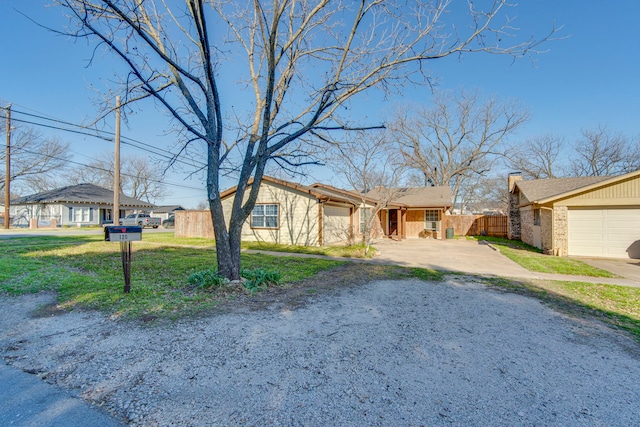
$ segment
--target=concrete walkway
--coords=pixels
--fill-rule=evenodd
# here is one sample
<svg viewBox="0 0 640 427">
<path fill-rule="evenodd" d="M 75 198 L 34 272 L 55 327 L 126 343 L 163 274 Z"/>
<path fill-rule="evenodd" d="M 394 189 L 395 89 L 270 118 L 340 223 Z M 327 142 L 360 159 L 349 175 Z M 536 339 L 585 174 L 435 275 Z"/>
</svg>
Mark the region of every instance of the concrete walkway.
<svg viewBox="0 0 640 427">
<path fill-rule="evenodd" d="M 380 251 L 379 255 L 372 259 L 349 259 L 357 262 L 425 268 L 441 271 L 520 279 L 531 279 L 573 281 L 640 287 L 640 266 L 636 268 L 627 266 L 627 268 L 613 268 L 618 260 L 604 260 L 582 259 L 582 261 L 621 276 L 620 278 L 609 278 L 541 273 L 529 271 L 507 258 L 491 245 L 483 242 L 460 239 L 441 240 L 425 239 L 408 239 L 401 241 L 385 239 L 375 241 L 374 246 Z M 316 255 L 246 250 L 247 253 L 272 253 L 277 255 L 346 260 L 344 258 Z"/>
</svg>

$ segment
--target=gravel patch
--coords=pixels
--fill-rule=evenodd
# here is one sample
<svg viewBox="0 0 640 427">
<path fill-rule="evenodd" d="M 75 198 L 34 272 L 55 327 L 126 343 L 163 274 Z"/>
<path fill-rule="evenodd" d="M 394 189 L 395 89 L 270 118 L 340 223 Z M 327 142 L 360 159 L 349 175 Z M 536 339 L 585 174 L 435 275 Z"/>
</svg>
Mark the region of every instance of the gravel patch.
<svg viewBox="0 0 640 427">
<path fill-rule="evenodd" d="M 635 426 L 640 418 L 640 344 L 597 322 L 572 319 L 555 312 L 534 299 L 490 289 L 468 277 L 451 277 L 443 283 L 428 283 L 415 280 L 375 282 L 309 298 L 306 304 L 293 308 L 277 302 L 259 310 L 241 310 L 199 318 L 149 326 L 109 319 L 96 312 L 61 312 L 44 307 L 55 299 L 51 294 L 0 299 L 0 354 L 12 365 L 40 376 L 43 380 L 65 387 L 135 426 L 206 425 L 454 425 L 500 425 Z"/>
</svg>

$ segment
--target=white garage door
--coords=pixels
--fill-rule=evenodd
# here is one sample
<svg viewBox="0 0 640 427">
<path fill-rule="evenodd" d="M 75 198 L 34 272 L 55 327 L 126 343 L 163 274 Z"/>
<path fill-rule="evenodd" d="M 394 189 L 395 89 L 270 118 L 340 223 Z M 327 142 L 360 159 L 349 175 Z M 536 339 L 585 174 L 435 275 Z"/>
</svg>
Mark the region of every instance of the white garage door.
<svg viewBox="0 0 640 427">
<path fill-rule="evenodd" d="M 604 208 L 600 209 L 570 209 L 568 219 L 568 255 L 621 258 L 629 258 L 627 251 L 635 241 L 640 240 L 640 209 L 622 208 Z"/>
<path fill-rule="evenodd" d="M 330 206 L 324 205 L 323 244 L 329 244 L 341 241 L 347 240 L 349 228 L 351 223 L 350 218 L 351 209 L 347 207 Z"/>
</svg>

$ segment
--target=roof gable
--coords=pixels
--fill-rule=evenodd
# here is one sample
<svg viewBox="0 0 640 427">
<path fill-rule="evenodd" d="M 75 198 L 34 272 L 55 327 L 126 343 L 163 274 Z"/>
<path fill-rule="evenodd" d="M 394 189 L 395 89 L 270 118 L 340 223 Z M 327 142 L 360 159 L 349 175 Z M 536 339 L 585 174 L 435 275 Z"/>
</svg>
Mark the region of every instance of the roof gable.
<svg viewBox="0 0 640 427">
<path fill-rule="evenodd" d="M 519 190 L 528 203 L 543 204 L 570 197 L 577 194 L 589 191 L 629 179 L 640 178 L 640 170 L 626 174 L 617 176 L 599 176 L 581 177 L 563 178 L 543 179 L 524 181 L 518 181 L 514 184 Z"/>
<path fill-rule="evenodd" d="M 60 188 L 31 195 L 16 199 L 10 202 L 15 205 L 32 204 L 73 203 L 113 205 L 113 191 L 108 189 L 91 184 L 79 184 Z M 120 194 L 120 205 L 124 207 L 129 207 L 152 208 L 152 204 Z"/>
<path fill-rule="evenodd" d="M 354 203 L 354 200 L 358 200 L 356 194 L 348 192 L 344 190 L 333 189 L 333 187 L 317 184 L 312 185 L 314 186 L 307 186 L 293 183 L 288 181 L 275 178 L 265 175 L 262 179 L 262 183 L 278 185 L 292 190 L 308 194 L 320 201 L 333 201 L 345 203 Z M 220 193 L 221 199 L 225 199 L 234 195 L 237 190 L 237 185 Z M 255 179 L 251 178 L 248 183 L 248 187 L 252 185 Z"/>
<path fill-rule="evenodd" d="M 374 204 L 379 200 L 383 198 L 381 192 L 375 189 L 369 192 L 363 197 L 363 195 L 354 191 L 343 190 L 326 184 L 317 183 L 307 186 L 297 184 L 267 176 L 263 176 L 262 182 L 276 184 L 312 195 L 321 201 L 330 201 L 346 203 L 357 205 L 361 204 L 362 202 Z M 438 207 L 446 208 L 452 206 L 452 198 L 449 186 L 437 186 L 435 187 L 414 187 L 398 189 L 398 193 L 391 202 L 392 205 L 396 205 L 402 207 Z M 235 194 L 237 186 L 231 188 L 221 192 L 221 199 L 227 198 Z M 253 183 L 253 178 L 249 180 L 248 186 Z"/>
<path fill-rule="evenodd" d="M 393 191 L 391 205 L 396 205 L 409 208 L 428 207 L 440 207 L 444 208 L 452 206 L 452 197 L 450 188 L 447 186 L 435 186 L 431 187 L 415 187 L 399 188 Z M 381 199 L 383 190 L 375 189 L 366 194 L 373 199 Z"/>
</svg>

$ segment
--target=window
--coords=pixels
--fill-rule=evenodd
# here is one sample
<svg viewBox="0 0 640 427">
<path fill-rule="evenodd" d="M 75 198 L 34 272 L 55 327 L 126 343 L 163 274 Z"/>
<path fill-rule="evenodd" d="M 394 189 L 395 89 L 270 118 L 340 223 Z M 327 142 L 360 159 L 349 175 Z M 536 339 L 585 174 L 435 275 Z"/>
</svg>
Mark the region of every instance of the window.
<svg viewBox="0 0 640 427">
<path fill-rule="evenodd" d="M 258 204 L 254 206 L 251 218 L 251 227 L 254 228 L 271 228 L 269 229 L 279 228 L 279 206 L 276 204 Z"/>
<path fill-rule="evenodd" d="M 541 214 L 540 209 L 534 209 L 533 214 L 534 212 L 534 225 L 538 226 L 541 225 Z"/>
<path fill-rule="evenodd" d="M 360 233 L 364 233 L 366 228 L 367 222 L 370 218 L 371 212 L 371 208 L 360 208 Z"/>
<path fill-rule="evenodd" d="M 425 210 L 425 229 L 430 230 L 438 231 L 439 227 L 439 211 L 437 210 Z"/>
<path fill-rule="evenodd" d="M 93 209 L 88 207 L 70 207 L 70 213 L 69 217 L 71 221 L 79 223 L 87 223 L 93 221 Z"/>
</svg>

